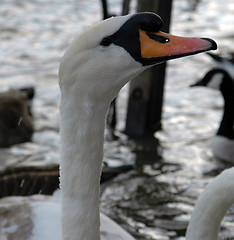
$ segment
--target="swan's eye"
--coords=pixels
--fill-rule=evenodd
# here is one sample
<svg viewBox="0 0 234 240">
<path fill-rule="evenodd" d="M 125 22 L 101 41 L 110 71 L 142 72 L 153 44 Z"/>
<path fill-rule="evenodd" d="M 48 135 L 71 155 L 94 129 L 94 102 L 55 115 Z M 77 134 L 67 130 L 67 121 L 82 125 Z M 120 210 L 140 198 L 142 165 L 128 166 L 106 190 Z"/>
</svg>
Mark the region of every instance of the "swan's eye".
<svg viewBox="0 0 234 240">
<path fill-rule="evenodd" d="M 100 45 L 105 46 L 105 47 L 110 45 L 112 42 L 111 38 L 109 37 L 105 37 L 105 39 L 104 37 L 100 43 Z"/>
</svg>

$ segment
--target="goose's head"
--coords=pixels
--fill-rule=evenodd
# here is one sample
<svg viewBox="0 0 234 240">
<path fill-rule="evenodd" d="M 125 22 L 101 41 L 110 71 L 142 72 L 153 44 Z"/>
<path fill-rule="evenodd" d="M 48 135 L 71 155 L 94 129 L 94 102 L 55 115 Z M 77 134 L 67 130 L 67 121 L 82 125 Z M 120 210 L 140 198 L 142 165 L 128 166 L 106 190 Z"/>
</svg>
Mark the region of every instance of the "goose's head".
<svg viewBox="0 0 234 240">
<path fill-rule="evenodd" d="M 221 68 L 215 68 L 207 72 L 203 78 L 191 86 L 192 87 L 204 86 L 210 88 L 218 90 L 222 93 L 224 97 L 228 96 L 229 95 L 233 95 L 234 90 L 233 87 L 233 81 L 231 77 L 227 71 Z"/>
<path fill-rule="evenodd" d="M 212 39 L 184 38 L 174 36 L 160 32 L 162 25 L 162 20 L 158 15 L 151 13 L 140 13 L 138 14 L 130 15 L 111 18 L 100 22 L 90 28 L 75 39 L 65 54 L 60 65 L 59 75 L 61 91 L 72 90 L 83 96 L 88 96 L 95 99 L 107 97 L 113 98 L 123 85 L 145 69 L 151 66 L 167 60 L 215 49 L 217 48 L 216 44 Z"/>
</svg>

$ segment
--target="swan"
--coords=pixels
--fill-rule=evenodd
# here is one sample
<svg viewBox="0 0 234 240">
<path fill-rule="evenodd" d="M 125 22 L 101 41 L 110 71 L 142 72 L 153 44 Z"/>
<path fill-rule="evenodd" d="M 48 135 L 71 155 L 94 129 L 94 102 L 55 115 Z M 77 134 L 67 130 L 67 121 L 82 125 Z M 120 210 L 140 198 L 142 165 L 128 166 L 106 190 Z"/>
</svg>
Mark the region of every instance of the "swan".
<svg viewBox="0 0 234 240">
<path fill-rule="evenodd" d="M 74 40 L 62 58 L 59 69 L 59 84 L 61 93 L 60 106 L 60 133 L 61 139 L 60 154 L 61 158 L 60 169 L 61 203 L 53 204 L 49 203 L 50 215 L 48 224 L 34 225 L 37 230 L 32 232 L 30 240 L 43 239 L 59 239 L 60 233 L 62 240 L 100 240 L 100 224 L 101 222 L 101 240 L 134 240 L 131 236 L 123 230 L 121 232 L 119 226 L 104 215 L 100 215 L 99 204 L 99 189 L 100 175 L 102 163 L 105 121 L 105 117 L 110 103 L 124 85 L 130 80 L 151 66 L 167 60 L 198 53 L 218 48 L 213 40 L 205 38 L 184 38 L 161 33 L 162 21 L 158 15 L 151 13 L 140 13 L 136 14 L 110 18 L 98 23 L 84 32 Z M 42 210 L 46 207 L 38 204 L 36 214 L 48 214 L 48 211 Z M 50 230 L 50 224 L 58 224 L 52 228 L 50 237 L 46 235 Z M 61 215 L 61 233 L 59 229 Z M 45 235 L 39 237 L 40 233 Z M 57 234 L 54 238 L 52 234 Z"/>
<path fill-rule="evenodd" d="M 186 240 L 217 240 L 221 221 L 227 211 L 232 205 L 234 202 L 234 167 L 233 167 L 224 171 L 208 184 L 205 188 L 203 192 L 199 197 L 194 209 L 187 229 L 186 236 Z"/>
<path fill-rule="evenodd" d="M 233 96 L 234 90 L 234 84 L 233 80 L 227 71 L 223 69 L 219 68 L 214 68 L 206 73 L 204 77 L 199 81 L 191 86 L 206 86 L 206 87 L 218 90 L 221 92 L 224 100 L 224 109 L 223 116 L 219 128 L 215 137 L 211 141 L 211 148 L 213 152 L 214 156 L 225 161 L 234 162 L 234 131 L 233 127 L 234 121 L 234 94 Z"/>
</svg>

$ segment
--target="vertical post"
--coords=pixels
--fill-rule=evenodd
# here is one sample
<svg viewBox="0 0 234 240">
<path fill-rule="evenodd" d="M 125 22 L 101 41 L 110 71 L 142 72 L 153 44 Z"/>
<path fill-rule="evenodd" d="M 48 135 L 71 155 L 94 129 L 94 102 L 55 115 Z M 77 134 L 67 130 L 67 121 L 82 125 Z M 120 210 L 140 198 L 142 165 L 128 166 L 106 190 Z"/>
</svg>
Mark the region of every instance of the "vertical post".
<svg viewBox="0 0 234 240">
<path fill-rule="evenodd" d="M 115 133 L 115 129 L 117 121 L 116 101 L 116 99 L 115 98 L 111 103 L 107 116 L 107 128 L 109 132 L 109 138 L 111 139 L 115 139 L 116 137 L 114 131 Z M 105 19 L 111 16 L 111 15 L 108 10 L 108 5 L 107 0 L 102 0 L 103 18 L 104 19 Z M 122 7 L 122 15 L 124 15 L 128 14 L 129 10 L 130 2 L 132 0 L 123 0 Z"/>
<path fill-rule="evenodd" d="M 101 3 L 102 3 L 102 7 L 103 19 L 107 19 L 108 17 L 108 11 L 107 4 L 107 0 L 102 0 Z"/>
<path fill-rule="evenodd" d="M 131 82 L 130 85 L 129 97 L 127 115 L 125 133 L 130 137 L 142 137 L 148 135 L 152 135 L 156 131 L 161 129 L 161 119 L 163 100 L 164 84 L 166 64 L 167 63 L 163 63 L 145 71 Z M 163 31 L 169 32 L 170 21 L 172 2 L 172 0 L 138 0 L 138 12 L 142 12 L 147 11 L 154 12 L 158 14 L 162 17 L 163 21 Z"/>
<path fill-rule="evenodd" d="M 129 13 L 130 1 L 131 0 L 123 0 L 122 9 L 122 15 L 125 15 Z"/>
</svg>

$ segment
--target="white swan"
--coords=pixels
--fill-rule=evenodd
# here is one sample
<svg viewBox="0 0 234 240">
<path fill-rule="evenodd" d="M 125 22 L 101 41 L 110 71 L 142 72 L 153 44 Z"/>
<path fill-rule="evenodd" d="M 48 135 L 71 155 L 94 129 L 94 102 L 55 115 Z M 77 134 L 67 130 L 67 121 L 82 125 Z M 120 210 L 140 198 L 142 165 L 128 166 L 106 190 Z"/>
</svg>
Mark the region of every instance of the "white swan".
<svg viewBox="0 0 234 240">
<path fill-rule="evenodd" d="M 61 119 L 61 154 L 60 177 L 62 194 L 61 199 L 61 240 L 100 240 L 99 184 L 103 155 L 103 149 L 105 117 L 110 103 L 124 84 L 147 68 L 162 61 L 189 55 L 217 48 L 215 42 L 209 39 L 185 38 L 173 36 L 159 32 L 163 23 L 157 15 L 150 13 L 143 13 L 113 18 L 101 22 L 92 27 L 75 39 L 63 57 L 59 71 L 59 83 L 61 91 L 61 101 L 60 105 Z M 130 235 L 124 232 L 121 236 L 115 232 L 110 236 L 112 230 L 106 217 L 101 214 L 101 227 L 107 225 L 108 237 L 105 233 L 101 236 L 101 240 L 133 240 Z M 40 229 L 35 226 L 36 231 L 32 235 L 31 240 L 46 240 L 57 239 L 60 233 L 56 225 L 51 234 L 57 233 L 57 238 L 51 235 L 48 237 L 39 235 L 46 232 L 50 224 L 46 224 Z M 51 208 L 50 222 L 55 221 L 59 225 L 59 204 Z M 42 213 L 49 214 L 45 211 L 39 210 L 38 215 Z"/>
<path fill-rule="evenodd" d="M 231 207 L 234 202 L 234 167 L 224 171 L 208 184 L 203 192 L 199 197 L 194 209 L 192 215 L 187 231 L 186 236 L 186 240 L 217 240 L 220 227 L 220 223 L 228 209 Z"/>
<path fill-rule="evenodd" d="M 219 68 L 214 68 L 206 73 L 204 77 L 199 81 L 191 86 L 203 86 L 214 89 L 219 90 L 222 94 L 224 101 L 224 109 L 223 116 L 219 128 L 215 137 L 211 141 L 211 148 L 215 156 L 220 159 L 230 162 L 234 162 L 234 131 L 233 127 L 234 123 L 234 84 L 233 80 L 227 71 L 223 69 Z"/>
</svg>

